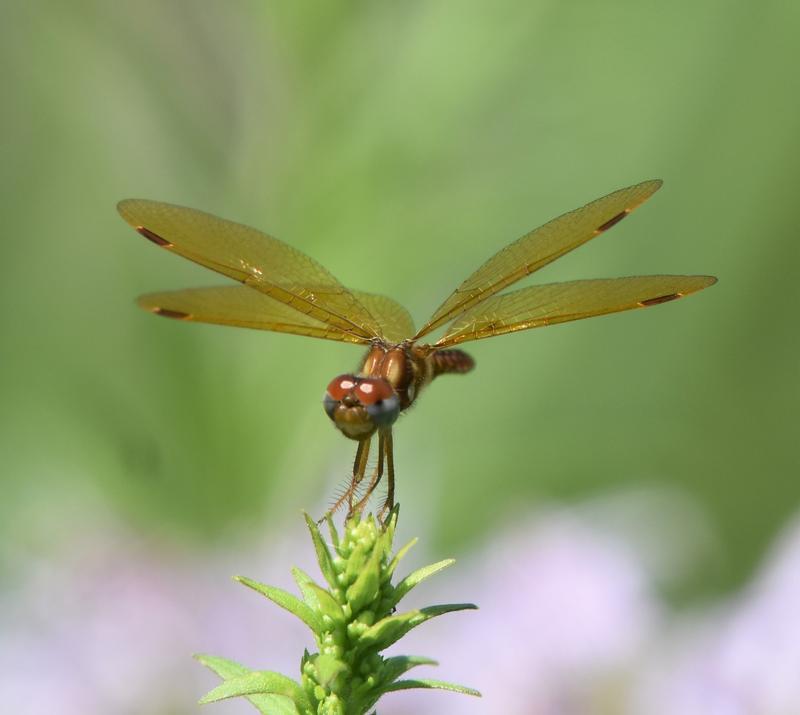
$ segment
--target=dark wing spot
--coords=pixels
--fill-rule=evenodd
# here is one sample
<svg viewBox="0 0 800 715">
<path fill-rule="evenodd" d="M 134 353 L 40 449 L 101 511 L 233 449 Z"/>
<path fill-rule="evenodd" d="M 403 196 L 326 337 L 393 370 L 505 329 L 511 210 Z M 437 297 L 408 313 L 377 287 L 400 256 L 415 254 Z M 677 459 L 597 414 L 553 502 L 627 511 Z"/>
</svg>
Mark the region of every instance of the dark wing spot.
<svg viewBox="0 0 800 715">
<path fill-rule="evenodd" d="M 143 236 L 157 245 L 164 247 L 171 247 L 173 244 L 168 241 L 157 234 L 142 226 L 136 227 L 137 232 Z"/>
<path fill-rule="evenodd" d="M 601 233 L 611 228 L 628 215 L 629 211 L 630 210 L 626 209 L 615 216 L 597 228 L 596 232 Z"/>
<path fill-rule="evenodd" d="M 640 301 L 639 305 L 643 307 L 655 305 L 668 302 L 682 297 L 683 294 L 679 293 L 673 293 L 665 295 Z"/>
<path fill-rule="evenodd" d="M 157 307 L 153 309 L 154 313 L 161 316 L 176 319 L 182 319 L 180 320 L 191 318 L 190 314 L 184 312 L 172 310 L 164 308 Z"/>
</svg>

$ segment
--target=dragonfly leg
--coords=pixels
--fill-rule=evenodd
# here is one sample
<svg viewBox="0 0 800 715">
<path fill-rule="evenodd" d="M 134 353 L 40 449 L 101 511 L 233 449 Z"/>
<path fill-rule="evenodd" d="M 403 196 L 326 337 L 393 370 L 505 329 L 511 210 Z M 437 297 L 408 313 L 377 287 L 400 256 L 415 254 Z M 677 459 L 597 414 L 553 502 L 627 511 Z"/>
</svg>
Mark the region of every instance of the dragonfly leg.
<svg viewBox="0 0 800 715">
<path fill-rule="evenodd" d="M 332 516 L 347 501 L 349 508 L 348 517 L 352 514 L 353 508 L 353 497 L 365 473 L 369 456 L 371 437 L 359 441 L 353 467 L 353 471 L 350 483 L 348 487 L 328 510 L 323 518 L 318 521 L 323 522 L 327 517 Z"/>
<path fill-rule="evenodd" d="M 388 484 L 387 493 L 387 497 L 379 513 L 379 518 L 382 523 L 394 506 L 394 492 L 395 488 L 393 454 L 393 441 L 391 427 L 380 434 L 385 439 L 384 446 L 387 468 L 387 478 Z"/>
<path fill-rule="evenodd" d="M 379 483 L 383 475 L 385 452 L 385 436 L 382 430 L 379 435 L 378 460 L 370 482 L 365 491 L 363 496 L 351 511 L 348 517 L 355 513 L 361 512 L 367 504 L 369 498 Z"/>
</svg>

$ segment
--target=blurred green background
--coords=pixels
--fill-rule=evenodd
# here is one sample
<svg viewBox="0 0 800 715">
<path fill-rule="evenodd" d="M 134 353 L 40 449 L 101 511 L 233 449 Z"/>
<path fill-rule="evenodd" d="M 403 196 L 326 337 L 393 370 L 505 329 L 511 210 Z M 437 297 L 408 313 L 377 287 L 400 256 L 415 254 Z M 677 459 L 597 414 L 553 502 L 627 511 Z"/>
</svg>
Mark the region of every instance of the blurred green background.
<svg viewBox="0 0 800 715">
<path fill-rule="evenodd" d="M 798 4 L 785 2 L 375 2 L 371 3 L 57 2 L 4 3 L 0 23 L 3 234 L 0 441 L 2 480 L 0 537 L 35 547 L 90 524 L 92 499 L 111 500 L 119 519 L 166 540 L 212 544 L 308 509 L 320 512 L 348 473 L 354 446 L 334 432 L 319 404 L 330 377 L 353 368 L 361 355 L 354 347 L 273 334 L 155 320 L 132 303 L 142 291 L 221 283 L 219 276 L 154 250 L 119 219 L 113 207 L 121 197 L 148 197 L 188 205 L 261 228 L 314 256 L 349 286 L 389 294 L 408 306 L 419 324 L 484 258 L 531 228 L 617 188 L 656 176 L 665 187 L 628 222 L 540 273 L 541 281 L 651 273 L 712 273 L 721 278 L 717 287 L 668 306 L 498 338 L 468 346 L 479 367 L 470 377 L 442 379 L 396 427 L 398 494 L 407 527 L 432 530 L 434 552 L 479 544 L 500 522 L 543 499 L 572 499 L 639 485 L 669 485 L 686 493 L 706 514 L 718 542 L 683 595 L 700 597 L 744 580 L 779 527 L 797 507 L 798 297 L 797 203 L 800 96 L 796 90 Z"/>
</svg>

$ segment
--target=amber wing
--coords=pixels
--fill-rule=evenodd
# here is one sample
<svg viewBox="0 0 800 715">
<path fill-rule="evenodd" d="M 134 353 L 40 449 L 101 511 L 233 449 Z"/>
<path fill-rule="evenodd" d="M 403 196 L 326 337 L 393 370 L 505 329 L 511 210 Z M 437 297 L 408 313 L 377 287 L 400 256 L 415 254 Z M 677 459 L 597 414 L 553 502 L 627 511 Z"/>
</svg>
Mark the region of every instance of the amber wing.
<svg viewBox="0 0 800 715">
<path fill-rule="evenodd" d="M 656 275 L 605 279 L 583 280 L 534 286 L 492 297 L 462 314 L 448 329 L 444 337 L 436 343 L 436 347 L 445 348 L 464 342 L 512 332 L 664 303 L 700 290 L 716 282 L 716 278 L 709 276 Z"/>
<path fill-rule="evenodd" d="M 368 344 L 370 340 L 340 329 L 302 313 L 287 305 L 247 286 L 228 286 L 188 289 L 153 293 L 142 296 L 137 301 L 141 307 L 162 316 L 189 321 L 235 326 L 287 333 L 360 344 Z M 388 340 L 397 342 L 413 334 L 414 328 L 408 312 L 389 297 L 352 291 L 359 302 L 368 308 L 380 327 L 381 334 Z"/>
<path fill-rule="evenodd" d="M 285 304 L 247 286 L 226 286 L 169 291 L 147 294 L 136 300 L 140 306 L 161 316 L 190 321 L 260 329 L 363 344 L 368 343 L 367 339 L 331 326 L 308 315 L 303 314 Z"/>
<path fill-rule="evenodd" d="M 370 314 L 374 316 L 378 324 L 382 337 L 392 343 L 398 343 L 414 335 L 415 329 L 413 320 L 407 309 L 386 295 L 368 293 L 352 290 L 353 294 L 363 306 L 369 310 Z"/>
<path fill-rule="evenodd" d="M 201 211 L 165 203 L 139 199 L 127 199 L 117 205 L 122 217 L 141 234 L 159 246 L 238 281 L 264 294 L 301 314 L 341 332 L 351 335 L 359 342 L 382 337 L 380 323 L 359 300 L 320 264 L 296 249 L 258 230 L 219 218 Z"/>
<path fill-rule="evenodd" d="M 621 220 L 653 194 L 663 183 L 659 180 L 651 180 L 617 191 L 551 221 L 503 248 L 466 279 L 445 301 L 414 337 L 418 338 L 432 331 L 523 278 L 610 228 Z"/>
</svg>

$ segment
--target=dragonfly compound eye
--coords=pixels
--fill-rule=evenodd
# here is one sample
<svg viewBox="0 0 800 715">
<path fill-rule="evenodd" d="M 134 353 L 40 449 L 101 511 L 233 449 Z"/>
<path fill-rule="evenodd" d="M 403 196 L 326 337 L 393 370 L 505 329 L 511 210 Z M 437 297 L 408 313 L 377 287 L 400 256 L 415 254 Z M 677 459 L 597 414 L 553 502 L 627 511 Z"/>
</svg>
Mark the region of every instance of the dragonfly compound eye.
<svg viewBox="0 0 800 715">
<path fill-rule="evenodd" d="M 355 392 L 358 399 L 363 405 L 368 406 L 390 398 L 395 394 L 394 390 L 386 380 L 378 378 L 364 378 L 359 381 L 355 388 Z"/>
<path fill-rule="evenodd" d="M 353 391 L 357 384 L 356 378 L 351 375 L 339 375 L 330 382 L 323 399 L 323 406 L 325 411 L 329 418 L 333 420 L 336 409 L 341 405 L 343 401 L 353 400 Z"/>
<path fill-rule="evenodd" d="M 368 378 L 360 381 L 355 390 L 356 395 L 375 425 L 381 427 L 391 425 L 397 418 L 400 408 L 400 399 L 390 384 L 385 379 L 372 379 Z"/>
<path fill-rule="evenodd" d="M 351 375 L 339 375 L 330 382 L 327 388 L 326 399 L 329 395 L 334 401 L 340 401 L 356 387 L 356 379 Z"/>
<path fill-rule="evenodd" d="M 395 394 L 387 398 L 366 406 L 366 410 L 375 425 L 379 427 L 385 427 L 393 424 L 399 415 L 400 407 L 399 397 Z"/>
</svg>

